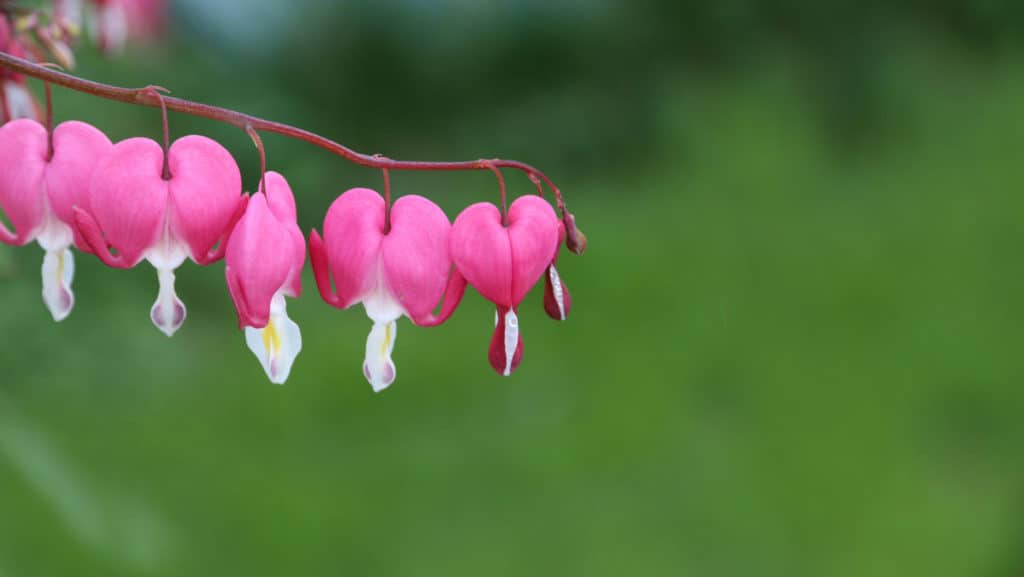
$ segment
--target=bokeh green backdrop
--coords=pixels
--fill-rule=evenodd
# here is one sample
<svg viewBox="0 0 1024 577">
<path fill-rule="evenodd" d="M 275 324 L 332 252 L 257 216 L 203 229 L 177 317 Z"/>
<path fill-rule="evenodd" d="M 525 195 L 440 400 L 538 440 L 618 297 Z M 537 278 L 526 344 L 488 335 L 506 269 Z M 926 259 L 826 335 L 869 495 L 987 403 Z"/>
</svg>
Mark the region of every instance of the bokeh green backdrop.
<svg viewBox="0 0 1024 577">
<path fill-rule="evenodd" d="M 168 41 L 109 61 L 80 50 L 79 74 L 120 85 L 160 84 L 183 96 L 301 125 L 368 152 L 420 159 L 516 158 L 541 166 L 560 184 L 592 245 L 584 257 L 563 256 L 560 267 L 576 306 L 564 325 L 546 318 L 535 290 L 521 310 L 526 362 L 512 378 L 496 377 L 485 361 L 494 313 L 475 292 L 446 326 L 427 330 L 402 322 L 395 351 L 399 380 L 385 393 L 374 396 L 359 370 L 369 322 L 360 309 L 338 312 L 320 301 L 307 270 L 305 297 L 289 306 L 306 342 L 287 386 L 270 386 L 237 329 L 221 266 L 181 268 L 178 291 L 190 309 L 186 326 L 170 341 L 147 320 L 157 283 L 149 266 L 119 272 L 80 256 L 73 316 L 54 325 L 39 300 L 39 248 L 0 249 L 0 575 L 394 575 L 1003 576 L 1024 571 L 1024 410 L 1023 247 L 1024 27 L 1019 4 L 1007 2 L 846 2 L 406 1 L 383 2 L 177 2 Z M 299 142 L 267 136 L 268 162 L 293 182 L 304 230 L 319 225 L 332 198 L 351 186 L 379 186 L 380 176 Z M 86 119 L 119 138 L 158 134 L 158 113 L 56 90 L 57 119 Z M 489 174 L 393 174 L 395 190 L 435 197 L 452 218 L 467 204 L 497 197 Z M 173 134 L 200 132 L 224 142 L 240 162 L 249 189 L 258 179 L 256 154 L 243 132 L 172 113 Z M 529 181 L 509 174 L 513 192 L 529 193 Z"/>
</svg>

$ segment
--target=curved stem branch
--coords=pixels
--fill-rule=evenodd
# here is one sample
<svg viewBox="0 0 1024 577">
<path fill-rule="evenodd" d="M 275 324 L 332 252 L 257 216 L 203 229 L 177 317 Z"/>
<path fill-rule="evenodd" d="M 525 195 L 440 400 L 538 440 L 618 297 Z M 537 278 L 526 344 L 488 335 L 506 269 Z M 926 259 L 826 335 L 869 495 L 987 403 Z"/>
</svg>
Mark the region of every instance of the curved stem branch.
<svg viewBox="0 0 1024 577">
<path fill-rule="evenodd" d="M 258 185 L 258 192 L 262 192 L 265 193 L 265 178 L 267 165 L 264 145 L 258 131 L 250 125 L 245 128 L 247 133 L 253 141 L 258 151 L 260 163 L 260 179 Z"/>
<path fill-rule="evenodd" d="M 491 164 L 487 167 L 493 172 L 497 179 L 499 185 L 502 226 L 507 227 L 509 226 L 509 222 L 507 196 L 506 185 L 504 177 L 501 171 L 497 166 Z"/>
<path fill-rule="evenodd" d="M 73 90 L 113 101 L 152 107 L 164 106 L 170 110 L 223 122 L 245 130 L 249 127 L 262 132 L 275 133 L 315 145 L 356 164 L 372 168 L 398 170 L 439 171 L 492 170 L 499 168 L 511 168 L 542 180 L 554 194 L 559 210 L 566 214 L 565 203 L 559 190 L 543 172 L 533 166 L 519 161 L 502 159 L 483 159 L 467 161 L 441 162 L 395 160 L 361 153 L 320 135 L 297 127 L 256 117 L 232 110 L 169 96 L 160 95 L 150 88 L 134 89 L 113 86 L 92 81 L 41 66 L 20 58 L 0 52 L 0 67 L 8 69 Z"/>
</svg>

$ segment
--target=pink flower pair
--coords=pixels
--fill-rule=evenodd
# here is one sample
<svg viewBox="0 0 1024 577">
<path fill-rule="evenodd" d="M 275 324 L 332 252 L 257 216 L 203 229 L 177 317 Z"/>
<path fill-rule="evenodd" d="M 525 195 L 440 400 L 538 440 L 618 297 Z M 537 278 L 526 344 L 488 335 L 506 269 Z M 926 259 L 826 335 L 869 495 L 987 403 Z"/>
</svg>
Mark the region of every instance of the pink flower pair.
<svg viewBox="0 0 1024 577">
<path fill-rule="evenodd" d="M 363 372 L 376 392 L 390 386 L 397 372 L 391 358 L 397 330 L 396 320 L 405 315 L 417 326 L 432 326 L 443 323 L 454 312 L 462 298 L 467 282 L 497 305 L 498 320 L 488 355 L 492 368 L 507 377 L 522 359 L 522 341 L 515 309 L 544 272 L 550 269 L 550 298 L 561 319 L 568 313 L 568 296 L 552 264 L 558 247 L 560 224 L 551 206 L 538 197 L 520 197 L 509 210 L 508 226 L 503 226 L 499 209 L 488 203 L 480 203 L 465 209 L 452 226 L 441 209 L 425 198 L 413 195 L 403 197 L 393 204 L 388 231 L 384 199 L 373 190 L 356 188 L 346 192 L 333 203 L 325 218 L 323 239 L 314 229 L 310 238 L 311 259 L 319 291 L 326 302 L 341 309 L 361 302 L 374 324 L 367 341 Z M 437 316 L 432 312 L 444 295 L 444 301 Z"/>
</svg>

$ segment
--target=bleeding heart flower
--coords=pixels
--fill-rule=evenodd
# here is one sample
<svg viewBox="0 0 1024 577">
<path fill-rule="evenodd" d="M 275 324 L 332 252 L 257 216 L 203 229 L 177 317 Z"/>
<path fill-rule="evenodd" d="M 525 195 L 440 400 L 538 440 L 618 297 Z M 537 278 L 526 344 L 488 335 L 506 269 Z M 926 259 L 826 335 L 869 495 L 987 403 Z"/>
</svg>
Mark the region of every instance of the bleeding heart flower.
<svg viewBox="0 0 1024 577">
<path fill-rule="evenodd" d="M 508 212 L 508 225 L 503 227 L 501 212 L 491 203 L 477 203 L 465 209 L 456 219 L 451 231 L 450 250 L 456 267 L 470 284 L 486 298 L 497 305 L 497 322 L 490 346 L 489 360 L 494 370 L 507 377 L 521 362 L 523 349 L 518 320 L 515 309 L 551 263 L 559 241 L 559 222 L 551 206 L 537 196 L 522 196 L 512 203 Z"/>
<path fill-rule="evenodd" d="M 247 344 L 260 361 L 271 382 L 282 385 L 287 379 L 294 361 L 301 350 L 302 342 L 298 325 L 289 318 L 286 311 L 285 295 L 298 298 L 301 293 L 301 273 L 305 260 L 305 240 L 297 225 L 294 197 L 286 179 L 276 172 L 267 172 L 264 179 L 265 193 L 257 193 L 250 198 L 245 213 L 238 222 L 227 242 L 225 275 L 230 293 L 238 313 L 239 326 L 244 329 Z"/>
<path fill-rule="evenodd" d="M 118 143 L 98 166 L 92 178 L 87 206 L 75 209 L 75 225 L 94 253 L 107 265 L 118 268 L 131 268 L 145 258 L 157 269 L 160 286 L 159 295 L 151 311 L 151 319 L 162 332 L 170 336 L 184 323 L 186 308 L 174 292 L 175 270 L 188 258 L 203 266 L 223 258 L 226 237 L 246 207 L 246 197 L 241 195 L 241 176 L 237 165 L 229 152 L 213 140 L 195 135 L 177 139 L 166 154 L 171 178 L 163 179 L 164 152 L 155 141 L 144 138 L 132 138 Z"/>
<path fill-rule="evenodd" d="M 86 205 L 88 184 L 97 164 L 113 147 L 109 139 L 96 128 L 81 122 L 66 122 L 54 129 L 52 158 L 48 158 L 48 135 L 45 128 L 34 120 L 20 119 L 0 127 L 0 205 L 15 228 L 13 233 L 0 223 L 0 240 L 8 244 L 23 245 L 35 239 L 46 252 L 42 266 L 43 298 L 55 321 L 61 321 L 70 314 L 74 301 L 71 285 L 74 271 L 74 257 L 69 248 L 72 244 L 83 245 L 75 240 L 71 226 L 73 222 L 73 207 Z"/>
<path fill-rule="evenodd" d="M 566 320 L 572 305 L 572 300 L 568 288 L 562 280 L 556 268 L 559 250 L 562 243 L 565 239 L 565 226 L 559 222 L 559 241 L 555 248 L 555 253 L 545 275 L 544 308 L 547 314 L 553 319 L 562 321 Z"/>
<path fill-rule="evenodd" d="M 314 229 L 310 238 L 311 261 L 319 290 L 325 301 L 340 309 L 361 302 L 374 324 L 367 341 L 363 372 L 375 392 L 386 388 L 395 380 L 396 370 L 391 357 L 396 335 L 396 320 L 404 314 L 419 326 L 432 326 L 443 323 L 454 311 L 464 294 L 466 282 L 456 271 L 450 275 L 451 265 L 448 249 L 450 223 L 441 209 L 428 199 L 414 195 L 404 196 L 395 203 L 391 211 L 391 229 L 386 230 L 385 201 L 376 191 L 357 187 L 342 194 L 331 206 L 325 218 L 323 240 Z M 431 313 L 443 296 L 445 301 L 438 316 Z M 331 288 L 332 275 L 335 287 Z"/>
</svg>

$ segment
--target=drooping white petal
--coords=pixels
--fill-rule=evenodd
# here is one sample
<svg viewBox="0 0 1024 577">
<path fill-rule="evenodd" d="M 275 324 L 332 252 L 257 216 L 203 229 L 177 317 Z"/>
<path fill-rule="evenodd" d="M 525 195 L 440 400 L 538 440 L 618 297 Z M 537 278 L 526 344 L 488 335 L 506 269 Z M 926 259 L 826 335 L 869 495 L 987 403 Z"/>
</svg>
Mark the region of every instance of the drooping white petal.
<svg viewBox="0 0 1024 577">
<path fill-rule="evenodd" d="M 71 287 L 75 269 L 73 253 L 69 249 L 73 241 L 73 235 L 69 226 L 58 219 L 50 207 L 47 195 L 43 194 L 44 214 L 41 227 L 36 232 L 35 239 L 45 252 L 42 268 L 42 297 L 54 320 L 60 322 L 67 318 L 74 306 L 74 297 Z"/>
<path fill-rule="evenodd" d="M 514 355 L 518 346 L 519 336 L 518 318 L 513 309 L 509 309 L 505 316 L 504 345 L 505 351 L 506 365 L 503 376 L 511 376 Z"/>
<path fill-rule="evenodd" d="M 176 331 L 182 326 L 187 314 L 185 306 L 177 296 L 174 288 L 175 278 L 174 269 L 158 268 L 159 290 L 158 297 L 151 310 L 151 320 L 158 329 L 169 337 L 173 336 Z"/>
<path fill-rule="evenodd" d="M 158 298 L 151 309 L 151 320 L 157 328 L 170 338 L 181 327 L 185 320 L 187 313 L 185 305 L 177 296 L 175 290 L 175 271 L 188 257 L 188 247 L 171 233 L 169 222 L 165 219 L 160 238 L 145 254 L 145 258 L 157 269 L 159 284 Z"/>
<path fill-rule="evenodd" d="M 398 301 L 384 285 L 383 279 L 379 277 L 377 284 L 373 291 L 363 296 L 362 301 L 367 314 L 374 323 L 367 340 L 365 357 L 363 365 L 363 373 L 375 392 L 383 391 L 395 381 L 396 369 L 391 357 L 397 333 L 396 321 L 405 314 L 405 310 Z"/>
<path fill-rule="evenodd" d="M 375 392 L 379 392 L 385 389 L 395 381 L 396 369 L 391 357 L 397 334 L 397 325 L 395 321 L 388 322 L 375 322 L 367 339 L 363 371 L 365 376 Z"/>
<path fill-rule="evenodd" d="M 71 287 L 74 271 L 74 260 L 73 253 L 67 248 L 56 250 L 46 250 L 42 267 L 42 293 L 43 299 L 53 318 L 57 322 L 62 321 L 68 317 L 74 305 L 74 297 Z"/>
<path fill-rule="evenodd" d="M 245 327 L 246 344 L 259 360 L 271 382 L 275 384 L 284 384 L 289 376 L 292 366 L 302 347 L 301 333 L 298 325 L 288 317 L 283 293 L 279 292 L 272 298 L 270 318 L 265 328 Z"/>
</svg>

